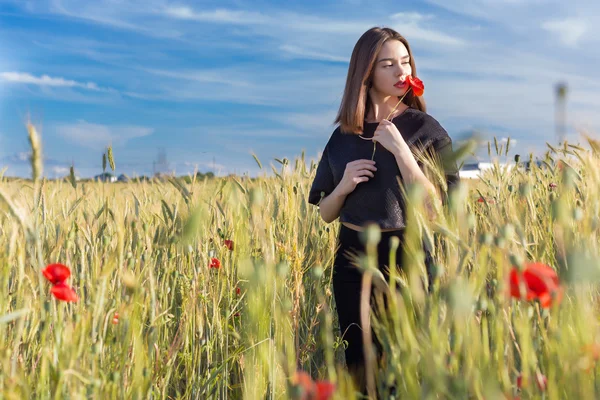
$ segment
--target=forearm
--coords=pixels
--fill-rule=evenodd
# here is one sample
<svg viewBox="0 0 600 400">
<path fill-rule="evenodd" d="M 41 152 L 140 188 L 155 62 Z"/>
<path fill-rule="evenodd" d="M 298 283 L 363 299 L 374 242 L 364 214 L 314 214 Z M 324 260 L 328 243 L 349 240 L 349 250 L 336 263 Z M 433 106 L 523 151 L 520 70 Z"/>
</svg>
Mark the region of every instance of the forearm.
<svg viewBox="0 0 600 400">
<path fill-rule="evenodd" d="M 427 211 L 431 213 L 433 202 L 439 202 L 440 200 L 435 187 L 423 172 L 419 166 L 408 146 L 395 153 L 395 158 L 402 177 L 403 182 L 406 184 L 419 184 L 423 185 L 425 192 L 424 198 Z"/>
<path fill-rule="evenodd" d="M 425 175 L 419 166 L 408 146 L 396 152 L 395 156 L 396 162 L 398 166 L 404 183 L 409 184 L 420 183 L 425 187 L 426 191 L 435 193 L 435 189 L 434 186 Z"/>
<path fill-rule="evenodd" d="M 339 217 L 341 209 L 344 203 L 347 196 L 339 193 L 338 189 L 337 187 L 334 191 L 327 196 L 323 198 L 319 204 L 319 208 L 320 214 L 324 221 L 328 223 L 332 222 Z"/>
</svg>

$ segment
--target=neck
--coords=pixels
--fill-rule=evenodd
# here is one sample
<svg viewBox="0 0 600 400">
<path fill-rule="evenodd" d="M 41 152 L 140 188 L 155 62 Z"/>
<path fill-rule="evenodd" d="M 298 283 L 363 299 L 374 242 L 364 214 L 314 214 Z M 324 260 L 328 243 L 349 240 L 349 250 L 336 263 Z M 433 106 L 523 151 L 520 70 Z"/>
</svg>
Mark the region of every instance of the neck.
<svg viewBox="0 0 600 400">
<path fill-rule="evenodd" d="M 371 89 L 369 93 L 371 104 L 370 108 L 367 112 L 366 119 L 370 122 L 379 122 L 384 119 L 387 118 L 397 104 L 396 111 L 390 118 L 402 112 L 409 107 L 403 103 L 398 104 L 399 98 L 395 96 L 382 96 Z"/>
</svg>

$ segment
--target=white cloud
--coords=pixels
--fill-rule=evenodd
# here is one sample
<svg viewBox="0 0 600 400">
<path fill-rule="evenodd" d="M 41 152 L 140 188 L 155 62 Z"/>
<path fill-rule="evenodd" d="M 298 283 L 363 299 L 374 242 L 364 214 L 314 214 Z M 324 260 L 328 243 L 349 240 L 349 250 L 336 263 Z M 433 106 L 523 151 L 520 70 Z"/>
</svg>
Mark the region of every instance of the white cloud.
<svg viewBox="0 0 600 400">
<path fill-rule="evenodd" d="M 537 47 L 536 44 L 544 44 L 548 39 L 539 33 L 549 33 L 558 34 L 558 39 L 568 46 L 574 46 L 584 39 L 597 41 L 600 36 L 600 26 L 597 22 L 597 16 L 600 12 L 600 3 L 596 0 L 579 0 L 575 2 L 567 2 L 560 0 L 455 0 L 451 1 L 441 0 L 426 0 L 426 2 L 470 19 L 478 19 L 484 22 L 492 22 L 495 27 L 485 26 L 487 32 L 498 32 L 498 27 L 508 33 L 526 36 L 520 41 L 516 39 L 509 40 L 519 47 L 520 42 L 532 47 Z M 494 42 L 498 41 L 497 37 L 493 37 Z"/>
<path fill-rule="evenodd" d="M 416 12 L 400 12 L 391 15 L 391 18 L 397 20 L 401 20 L 407 23 L 416 23 L 424 21 L 431 20 L 435 18 L 435 16 L 431 14 L 423 14 Z"/>
<path fill-rule="evenodd" d="M 445 45 L 456 46 L 465 44 L 464 39 L 440 31 L 438 27 L 428 26 L 434 16 L 416 13 L 397 13 L 393 19 L 384 14 L 367 18 L 342 18 L 273 9 L 259 12 L 250 10 L 221 8 L 212 9 L 198 8 L 182 5 L 175 6 L 161 0 L 136 1 L 120 4 L 118 8 L 108 0 L 92 3 L 78 2 L 67 0 L 55 0 L 52 7 L 44 11 L 68 17 L 107 25 L 119 29 L 131 30 L 154 37 L 161 35 L 174 40 L 197 45 L 199 40 L 205 41 L 211 25 L 218 24 L 227 25 L 227 29 L 232 29 L 233 37 L 262 38 L 271 41 L 261 49 L 249 44 L 254 51 L 268 52 L 279 51 L 281 46 L 293 46 L 288 49 L 303 49 L 295 52 L 297 56 L 305 53 L 309 59 L 322 54 L 329 55 L 333 49 L 350 46 L 368 28 L 388 23 L 398 24 L 401 16 L 409 20 L 407 25 L 402 21 L 401 31 L 413 40 L 421 40 L 436 45 Z M 347 57 L 346 50 L 342 55 L 333 53 L 334 60 Z M 153 25 L 152 29 L 147 28 L 149 24 Z M 219 40 L 228 40 L 222 36 Z"/>
<path fill-rule="evenodd" d="M 38 86 L 63 87 L 67 87 L 71 88 L 75 87 L 94 91 L 115 92 L 115 89 L 102 88 L 93 82 L 88 82 L 84 83 L 66 79 L 59 77 L 51 77 L 45 74 L 39 77 L 34 76 L 28 73 L 20 72 L 1 72 L 0 77 L 1 79 L 7 82 L 13 83 L 30 84 Z"/>
<path fill-rule="evenodd" d="M 72 124 L 64 124 L 56 126 L 57 133 L 66 139 L 71 140 L 81 146 L 99 150 L 111 144 L 114 146 L 121 146 L 131 139 L 147 136 L 153 133 L 154 129 L 141 126 L 134 126 L 120 125 L 114 126 L 95 124 L 81 120 Z"/>
<path fill-rule="evenodd" d="M 262 24 L 272 22 L 270 18 L 260 13 L 254 12 L 220 9 L 209 11 L 195 11 L 189 7 L 179 7 L 167 6 L 164 10 L 165 14 L 171 17 L 187 20 L 192 20 L 206 22 L 249 25 L 256 24 Z"/>
<path fill-rule="evenodd" d="M 322 52 L 308 50 L 294 45 L 282 45 L 279 49 L 294 57 L 308 59 L 328 61 L 348 63 L 350 59 L 349 57 L 342 57 L 331 54 L 321 53 Z"/>
<path fill-rule="evenodd" d="M 52 167 L 50 170 L 55 177 L 59 177 L 68 175 L 70 172 L 70 168 L 65 166 L 54 166 L 56 167 Z"/>
<path fill-rule="evenodd" d="M 559 40 L 564 44 L 571 47 L 575 47 L 588 30 L 588 27 L 586 21 L 574 18 L 565 18 L 567 19 L 545 21 L 542 25 L 542 28 L 557 35 Z"/>
<path fill-rule="evenodd" d="M 328 40 L 323 34 L 338 35 L 338 39 L 347 40 L 353 37 L 355 41 L 358 36 L 372 26 L 377 26 L 377 20 L 370 21 L 365 19 L 351 20 L 327 17 L 291 12 L 274 12 L 270 14 L 222 9 L 211 11 L 195 11 L 189 7 L 167 7 L 164 14 L 177 19 L 192 20 L 214 23 L 226 23 L 247 26 L 256 34 L 267 36 L 277 39 L 282 38 L 290 40 L 295 39 L 303 45 L 296 45 L 284 44 L 285 50 L 299 55 L 303 54 L 310 58 L 315 58 L 315 54 L 327 54 L 329 53 L 315 51 L 314 47 L 319 47 L 320 42 L 329 45 L 336 43 Z M 433 19 L 433 16 L 413 12 L 411 13 L 396 13 L 389 18 L 392 23 L 402 23 L 401 29 L 404 35 L 414 40 L 421 40 L 441 44 L 457 46 L 465 44 L 464 40 L 424 26 L 423 24 Z M 346 57 L 334 56 L 334 60 L 346 59 Z M 321 35 L 321 40 L 314 40 L 314 35 Z M 339 47 L 334 45 L 328 48 L 334 48 Z"/>
<path fill-rule="evenodd" d="M 343 88 L 347 67 L 338 65 L 322 67 L 318 75 L 312 69 L 296 69 L 280 68 L 275 70 L 267 68 L 260 64 L 248 64 L 243 66 L 225 67 L 218 70 L 204 69 L 180 71 L 162 70 L 148 70 L 148 72 L 161 76 L 173 78 L 162 86 L 163 97 L 172 101 L 194 101 L 227 102 L 241 104 L 249 104 L 267 106 L 288 106 L 325 105 L 329 106 L 340 99 Z"/>
<path fill-rule="evenodd" d="M 518 142 L 519 142 L 517 139 L 511 138 L 510 139 L 510 145 L 509 150 L 515 148 Z M 500 143 L 505 144 L 507 144 L 509 139 L 509 138 L 505 137 L 503 137 L 500 139 Z"/>
<path fill-rule="evenodd" d="M 516 21 L 522 19 L 532 13 L 542 14 L 553 8 L 554 5 L 560 5 L 559 0 L 529 0 L 525 1 L 519 0 L 455 0 L 451 1 L 441 0 L 426 0 L 426 2 L 448 10 L 454 13 L 484 20 L 493 21 L 501 21 L 508 25 L 516 25 Z M 509 14 L 511 18 L 505 19 Z"/>
<path fill-rule="evenodd" d="M 141 1 L 134 0 L 127 2 L 123 2 L 119 1 L 118 7 L 113 0 L 109 0 L 93 2 L 81 2 L 77 0 L 52 0 L 48 6 L 42 2 L 34 4 L 29 2 L 29 11 L 60 15 L 66 17 L 95 24 L 104 25 L 115 29 L 132 31 L 152 37 L 161 38 L 177 39 L 181 36 L 181 32 L 168 26 L 159 26 L 156 20 L 152 24 L 144 23 L 136 18 L 127 18 L 135 15 L 148 17 L 150 12 L 155 11 L 157 3 L 151 0 Z"/>
<path fill-rule="evenodd" d="M 466 45 L 465 40 L 457 37 L 452 36 L 436 30 L 424 27 L 423 24 L 434 19 L 434 16 L 429 14 L 427 15 L 414 12 L 408 13 L 398 13 L 394 14 L 389 18 L 393 21 L 393 26 L 404 36 L 410 41 L 422 41 L 434 43 L 439 45 L 462 46 Z"/>
<path fill-rule="evenodd" d="M 334 120 L 337 113 L 337 108 L 328 111 L 318 112 L 309 112 L 303 113 L 287 112 L 269 115 L 269 118 L 284 124 L 296 130 L 311 132 L 314 136 L 318 136 L 324 133 L 330 133 L 334 126 Z"/>
<path fill-rule="evenodd" d="M 251 87 L 254 85 L 247 80 L 243 80 L 235 77 L 236 76 L 244 76 L 235 73 L 241 71 L 229 68 L 213 69 L 180 70 L 169 69 L 168 70 L 145 68 L 145 71 L 153 74 L 171 78 L 202 83 L 212 83 L 238 87 Z"/>
</svg>

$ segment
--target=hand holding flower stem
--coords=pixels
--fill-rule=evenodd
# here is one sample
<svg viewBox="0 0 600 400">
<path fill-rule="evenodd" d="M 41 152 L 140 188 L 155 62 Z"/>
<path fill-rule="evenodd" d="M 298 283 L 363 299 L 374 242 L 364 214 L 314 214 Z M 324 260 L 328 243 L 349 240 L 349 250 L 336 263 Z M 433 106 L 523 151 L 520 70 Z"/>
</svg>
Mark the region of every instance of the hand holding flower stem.
<svg viewBox="0 0 600 400">
<path fill-rule="evenodd" d="M 409 92 L 412 88 L 412 86 L 410 86 L 406 92 L 402 96 L 398 102 L 391 111 L 386 118 L 386 120 L 389 120 L 390 118 L 394 113 L 397 109 L 399 105 L 403 100 L 404 98 Z M 377 142 L 374 139 L 373 141 L 374 145 L 371 160 L 374 160 L 374 156 L 375 156 Z"/>
<path fill-rule="evenodd" d="M 403 100 L 406 95 L 412 90 L 413 90 L 415 96 L 419 97 L 423 95 L 424 90 L 424 86 L 422 81 L 418 77 L 414 76 L 408 76 L 406 80 L 408 82 L 409 86 L 406 92 L 402 96 L 398 102 L 389 114 L 385 120 L 390 120 L 390 118 L 397 109 L 397 108 Z M 375 160 L 374 159 L 376 148 L 376 144 L 377 144 L 375 140 L 373 140 L 374 144 L 373 152 L 371 160 Z"/>
</svg>

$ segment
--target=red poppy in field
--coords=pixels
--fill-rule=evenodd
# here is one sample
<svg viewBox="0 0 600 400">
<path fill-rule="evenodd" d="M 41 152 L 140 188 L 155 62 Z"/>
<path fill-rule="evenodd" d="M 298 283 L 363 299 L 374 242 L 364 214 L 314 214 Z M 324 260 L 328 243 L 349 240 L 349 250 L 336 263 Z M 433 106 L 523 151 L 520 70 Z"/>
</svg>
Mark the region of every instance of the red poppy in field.
<svg viewBox="0 0 600 400">
<path fill-rule="evenodd" d="M 477 202 L 482 203 L 488 202 L 486 203 L 490 204 L 495 204 L 495 200 L 491 198 L 487 199 L 482 198 L 484 197 L 479 197 L 481 198 L 478 198 Z"/>
<path fill-rule="evenodd" d="M 546 376 L 538 372 L 535 377 L 536 382 L 538 387 L 541 391 L 545 391 L 547 384 L 547 380 Z M 524 384 L 526 387 L 527 382 L 523 382 L 523 378 L 520 374 L 517 379 L 517 386 L 520 390 Z"/>
<path fill-rule="evenodd" d="M 221 267 L 221 263 L 219 259 L 213 257 L 210 262 L 209 264 L 209 268 L 213 268 L 218 269 Z"/>
<path fill-rule="evenodd" d="M 561 286 L 555 270 L 548 266 L 542 263 L 537 262 L 526 264 L 524 269 L 521 273 L 516 267 L 512 268 L 509 278 L 510 294 L 514 298 L 530 300 L 538 299 L 542 308 L 548 308 L 552 305 L 553 297 L 558 304 L 562 298 L 563 290 Z M 520 288 L 523 284 L 524 293 L 522 298 Z"/>
<path fill-rule="evenodd" d="M 315 384 L 309 374 L 303 371 L 297 371 L 294 376 L 292 382 L 294 386 L 298 386 L 302 388 L 301 399 L 305 400 L 312 399 L 314 396 L 315 388 L 316 390 Z"/>
<path fill-rule="evenodd" d="M 236 287 L 236 294 L 239 296 L 241 293 L 241 289 L 238 287 Z"/>
<path fill-rule="evenodd" d="M 66 265 L 55 263 L 57 264 L 50 264 L 45 267 L 42 271 L 43 275 L 53 284 L 63 283 L 69 278 L 70 274 L 70 270 Z"/>
<path fill-rule="evenodd" d="M 112 320 L 112 324 L 116 325 L 117 323 L 118 325 L 119 319 L 119 313 L 117 312 L 115 312 Z"/>
<path fill-rule="evenodd" d="M 409 84 L 413 91 L 414 95 L 418 97 L 423 95 L 424 91 L 424 85 L 423 83 L 418 77 L 414 76 L 408 76 L 407 80 Z"/>
<path fill-rule="evenodd" d="M 232 240 L 226 239 L 224 241 L 225 248 L 226 247 L 231 251 L 233 251 L 234 247 L 234 242 Z"/>
<path fill-rule="evenodd" d="M 70 277 L 70 269 L 62 264 L 56 263 L 47 265 L 42 271 L 42 273 L 47 280 L 53 284 L 51 292 L 57 299 L 68 302 L 74 302 L 78 301 L 78 297 L 72 288 L 64 282 Z"/>
<path fill-rule="evenodd" d="M 555 183 L 553 182 L 549 184 L 549 189 L 552 189 L 550 190 L 557 188 L 558 185 Z"/>
<path fill-rule="evenodd" d="M 600 345 L 597 343 L 592 343 L 585 346 L 584 346 L 582 350 L 590 356 L 594 361 L 598 361 L 600 358 Z"/>
<path fill-rule="evenodd" d="M 332 398 L 336 388 L 335 384 L 332 383 L 327 381 L 320 381 L 316 383 L 316 399 L 319 400 L 326 400 Z"/>
<path fill-rule="evenodd" d="M 313 381 L 309 374 L 303 371 L 297 371 L 292 380 L 293 384 L 302 388 L 302 393 L 300 399 L 305 400 L 326 400 L 331 399 L 336 389 L 335 385 L 333 383 L 326 381 Z"/>
<path fill-rule="evenodd" d="M 52 286 L 51 292 L 57 299 L 68 302 L 78 302 L 78 296 L 70 286 L 64 283 L 59 283 Z"/>
</svg>

